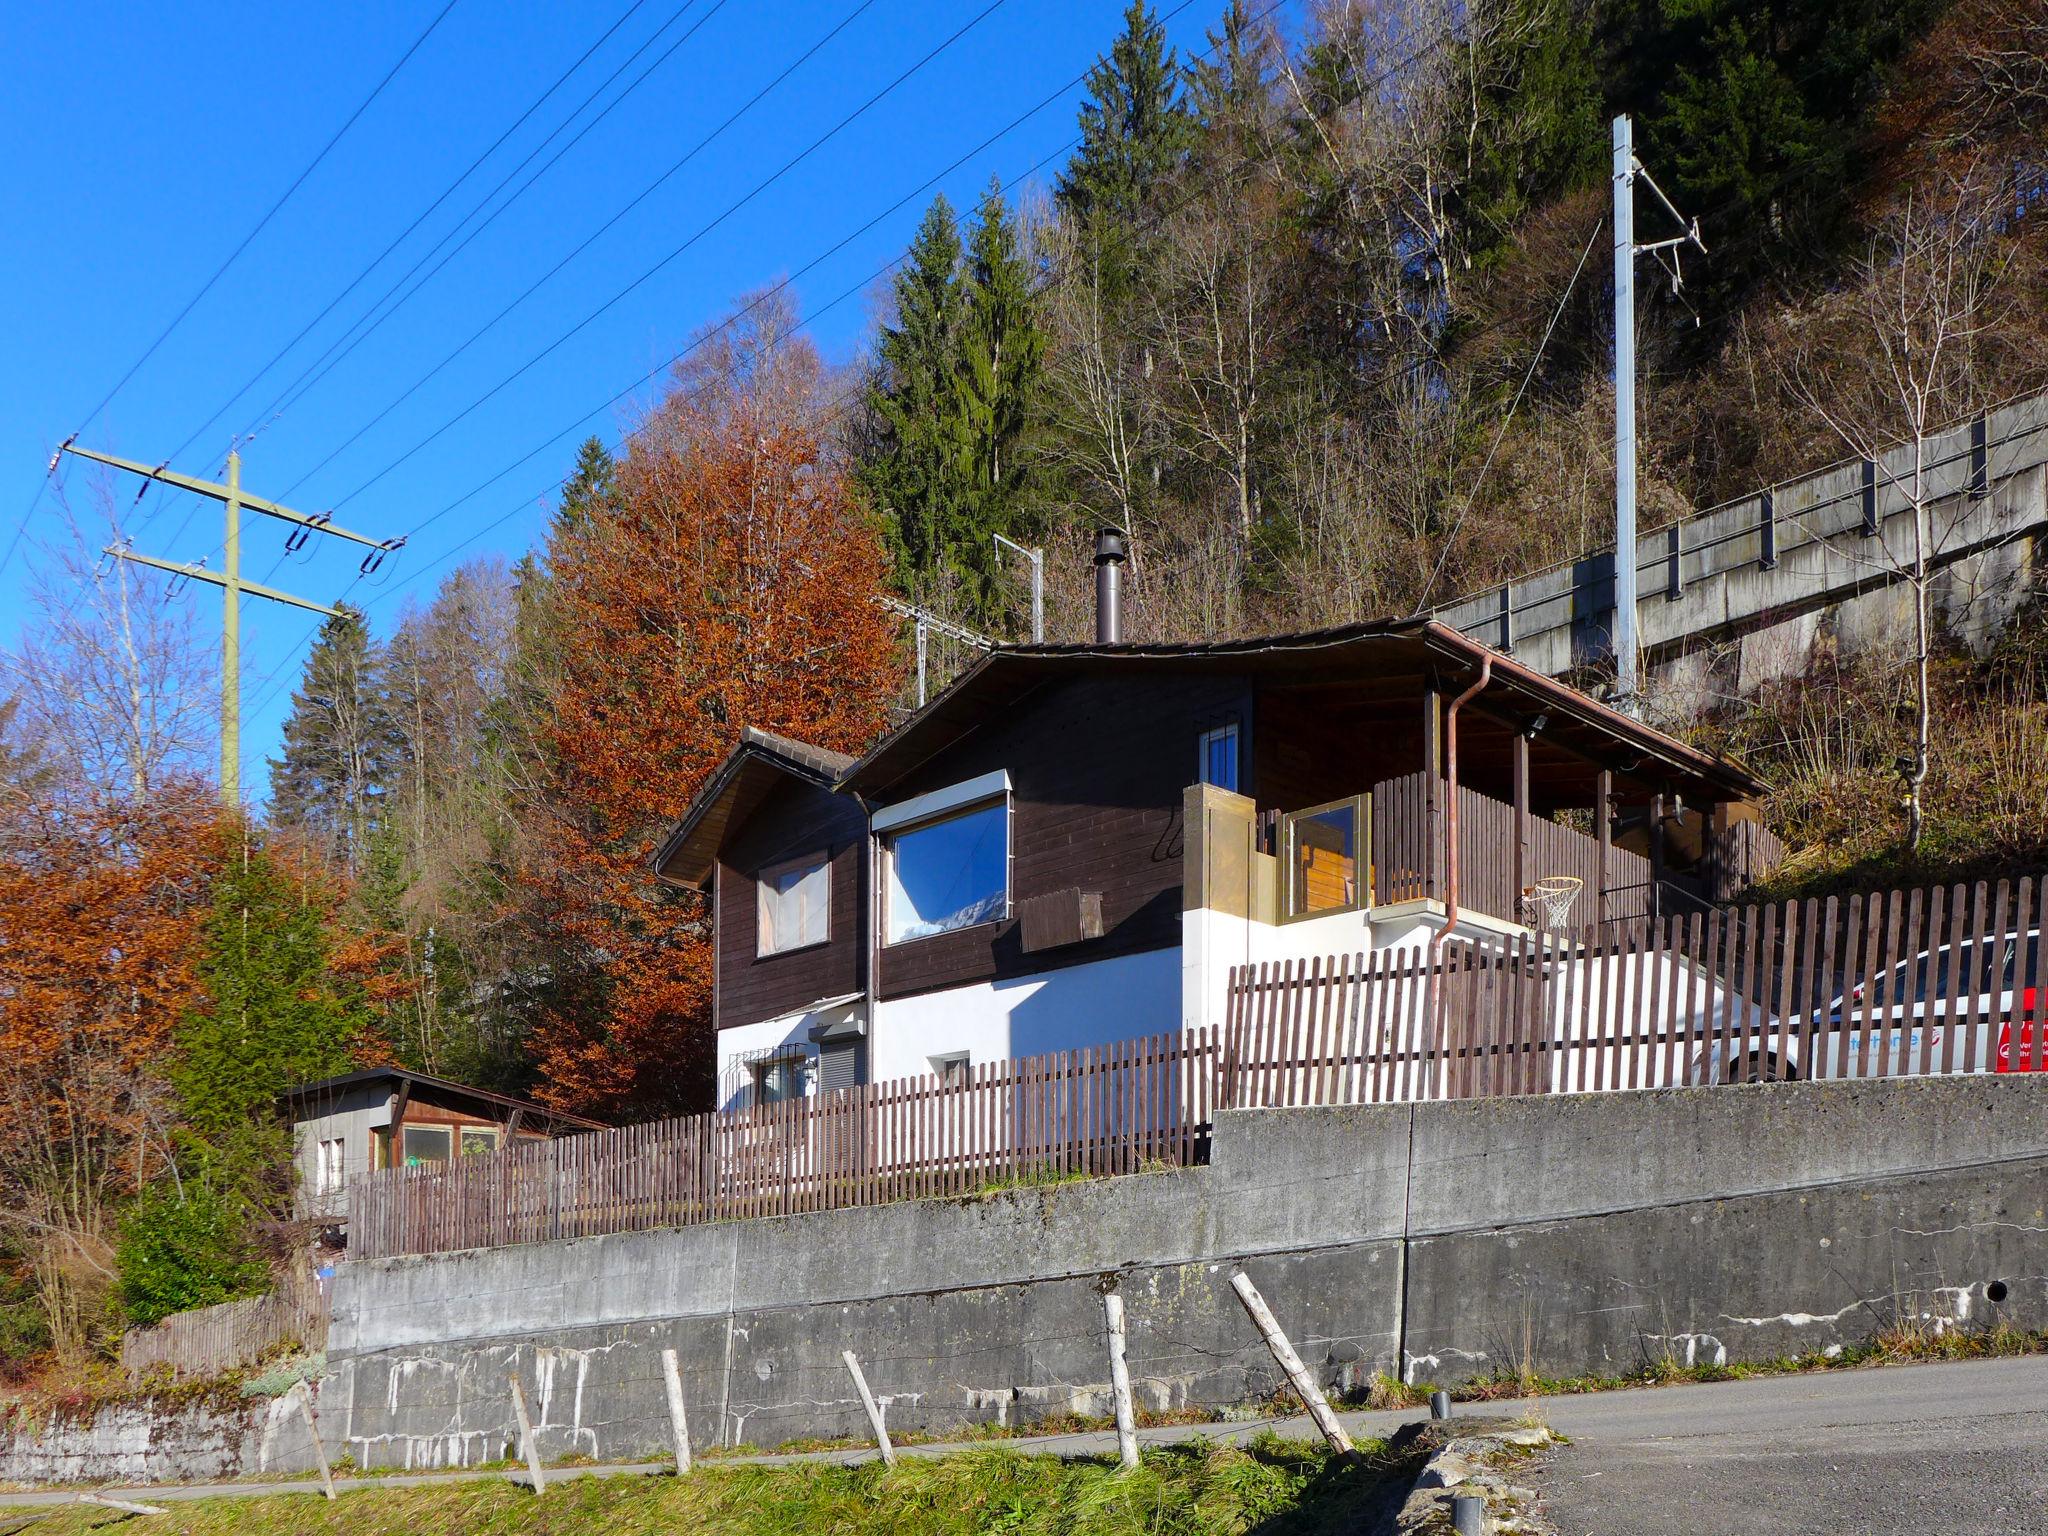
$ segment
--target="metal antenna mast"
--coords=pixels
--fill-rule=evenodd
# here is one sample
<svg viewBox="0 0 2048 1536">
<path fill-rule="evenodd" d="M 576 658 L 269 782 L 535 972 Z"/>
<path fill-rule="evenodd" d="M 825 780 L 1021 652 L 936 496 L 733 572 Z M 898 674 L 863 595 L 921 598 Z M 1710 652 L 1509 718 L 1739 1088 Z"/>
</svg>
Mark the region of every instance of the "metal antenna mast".
<svg viewBox="0 0 2048 1536">
<path fill-rule="evenodd" d="M 1631 118 L 1623 114 L 1612 121 L 1615 286 L 1616 526 L 1612 644 L 1616 667 L 1615 704 L 1628 712 L 1636 712 L 1640 687 L 1636 584 L 1636 496 L 1637 488 L 1635 294 L 1635 257 L 1691 245 L 1706 254 L 1697 220 L 1685 220 L 1633 153 Z M 1638 245 L 1634 233 L 1634 188 L 1638 178 L 1646 183 L 1685 233 L 1670 239 Z M 1682 281 L 1675 256 L 1671 274 L 1674 293 Z"/>
<path fill-rule="evenodd" d="M 104 552 L 116 558 L 218 586 L 223 593 L 222 709 L 220 741 L 220 775 L 222 800 L 231 807 L 239 804 L 240 712 L 240 664 L 239 599 L 244 593 L 332 617 L 338 609 L 240 577 L 240 512 L 246 509 L 296 525 L 286 548 L 298 549 L 315 531 L 368 547 L 361 566 L 364 576 L 374 572 L 388 554 L 403 545 L 404 539 L 377 540 L 335 525 L 326 514 L 306 514 L 241 491 L 239 452 L 228 454 L 224 485 L 68 444 L 61 450 L 222 502 L 225 514 L 224 568 L 221 573 L 206 571 L 201 561 L 181 564 L 134 552 L 123 544 L 108 545 Z"/>
<path fill-rule="evenodd" d="M 1025 558 L 1030 565 L 1031 597 L 1031 638 L 1033 644 L 1042 644 L 1044 639 L 1043 583 L 1043 551 L 1039 548 L 1026 547 L 996 532 L 993 537 L 997 550 L 997 563 L 1001 563 L 1001 551 L 1006 547 Z"/>
</svg>

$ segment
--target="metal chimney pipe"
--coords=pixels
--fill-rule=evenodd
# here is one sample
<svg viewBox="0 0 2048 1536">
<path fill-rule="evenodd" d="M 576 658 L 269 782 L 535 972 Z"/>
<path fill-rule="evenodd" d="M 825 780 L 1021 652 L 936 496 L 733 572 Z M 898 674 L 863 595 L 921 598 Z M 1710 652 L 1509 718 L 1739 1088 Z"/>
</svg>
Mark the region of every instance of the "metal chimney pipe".
<svg viewBox="0 0 2048 1536">
<path fill-rule="evenodd" d="M 1121 532 L 1111 528 L 1098 530 L 1094 558 L 1096 570 L 1096 641 L 1100 644 L 1115 644 L 1122 640 L 1121 611 L 1121 569 L 1127 558 L 1127 543 Z"/>
</svg>

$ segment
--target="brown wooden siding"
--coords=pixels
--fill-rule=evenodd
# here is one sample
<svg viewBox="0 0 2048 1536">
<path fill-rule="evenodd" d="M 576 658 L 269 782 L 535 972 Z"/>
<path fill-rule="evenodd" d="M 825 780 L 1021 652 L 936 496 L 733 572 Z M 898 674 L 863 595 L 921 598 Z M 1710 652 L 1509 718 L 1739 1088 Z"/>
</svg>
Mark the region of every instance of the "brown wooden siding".
<svg viewBox="0 0 2048 1536">
<path fill-rule="evenodd" d="M 898 801 L 998 769 L 1010 772 L 1013 792 L 1011 903 L 1069 887 L 1102 894 L 1103 937 L 1028 955 L 1023 952 L 1016 919 L 884 948 L 879 975 L 881 996 L 898 997 L 945 987 L 1018 976 L 1179 944 L 1183 852 L 1181 813 L 1183 791 L 1195 778 L 1199 732 L 1235 717 L 1247 736 L 1251 731 L 1248 691 L 1238 678 L 1093 676 L 1059 684 L 1019 705 L 1009 723 L 986 728 L 889 788 L 886 800 Z"/>
<path fill-rule="evenodd" d="M 858 802 L 794 778 L 774 791 L 728 838 L 717 868 L 717 1026 L 723 1029 L 769 1019 L 822 998 L 860 991 L 864 985 L 865 907 L 862 862 L 865 819 Z M 756 955 L 758 918 L 755 875 L 761 869 L 821 849 L 831 854 L 829 938 L 825 944 L 765 957 Z"/>
</svg>

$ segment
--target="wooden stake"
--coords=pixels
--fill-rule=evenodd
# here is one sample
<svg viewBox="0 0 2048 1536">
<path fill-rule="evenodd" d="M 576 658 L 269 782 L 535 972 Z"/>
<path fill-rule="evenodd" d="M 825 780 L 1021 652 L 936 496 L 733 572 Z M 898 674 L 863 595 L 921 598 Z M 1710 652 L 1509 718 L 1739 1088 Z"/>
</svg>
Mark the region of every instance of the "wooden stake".
<svg viewBox="0 0 2048 1536">
<path fill-rule="evenodd" d="M 536 1496 L 544 1494 L 544 1473 L 536 1439 L 521 1385 L 517 1375 L 508 1378 L 524 1456 L 527 1462 Z"/>
<path fill-rule="evenodd" d="M 1346 1456 L 1355 1454 L 1352 1442 L 1256 1288 L 1242 1270 L 1232 1275 L 1232 1286 L 1278 1363 L 1305 1404 L 1310 1415 L 1332 1449 Z"/>
<path fill-rule="evenodd" d="M 1126 1471 L 1137 1468 L 1140 1460 L 1132 1396 L 1126 1356 L 1125 1313 L 1122 1297 L 1113 1289 L 1103 1292 L 1103 1304 L 1107 1329 L 1112 1388 L 1121 1465 Z"/>
<path fill-rule="evenodd" d="M 884 1424 L 882 1414 L 870 1390 L 857 1359 L 851 1350 L 843 1350 L 842 1357 L 855 1385 L 872 1427 L 884 1462 L 892 1467 L 895 1463 L 895 1454 Z"/>
<path fill-rule="evenodd" d="M 295 1391 L 299 1408 L 308 1428 L 319 1469 L 325 1497 L 332 1502 L 336 1497 L 327 1456 L 320 1435 L 311 1399 L 310 1389 L 303 1381 Z"/>
<path fill-rule="evenodd" d="M 76 1496 L 79 1503 L 116 1510 L 129 1515 L 167 1515 L 170 1511 L 164 1507 L 129 1501 L 94 1493 L 82 1493 Z"/>
<path fill-rule="evenodd" d="M 662 1361 L 675 1450 L 676 1470 L 678 1476 L 688 1475 L 693 1470 L 685 1403 L 677 1353 L 672 1347 L 662 1350 Z"/>
</svg>

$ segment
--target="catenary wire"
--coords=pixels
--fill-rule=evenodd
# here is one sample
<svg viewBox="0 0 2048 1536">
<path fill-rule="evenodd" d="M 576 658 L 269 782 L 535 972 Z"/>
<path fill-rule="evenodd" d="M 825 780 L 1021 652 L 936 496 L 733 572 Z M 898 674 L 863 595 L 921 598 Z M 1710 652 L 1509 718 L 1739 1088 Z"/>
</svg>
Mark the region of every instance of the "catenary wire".
<svg viewBox="0 0 2048 1536">
<path fill-rule="evenodd" d="M 99 400 L 67 442 L 86 430 L 215 286 L 431 36 L 459 0 L 448 0 L 402 55 L 213 272 Z M 21 543 L 50 476 L 46 472 L 0 558 L 0 574 L 5 571 Z"/>
</svg>

